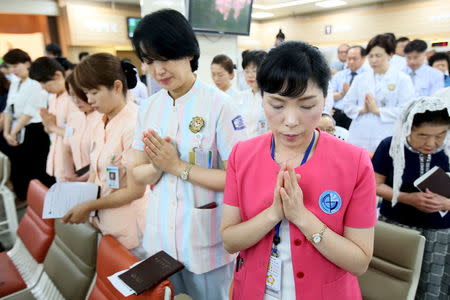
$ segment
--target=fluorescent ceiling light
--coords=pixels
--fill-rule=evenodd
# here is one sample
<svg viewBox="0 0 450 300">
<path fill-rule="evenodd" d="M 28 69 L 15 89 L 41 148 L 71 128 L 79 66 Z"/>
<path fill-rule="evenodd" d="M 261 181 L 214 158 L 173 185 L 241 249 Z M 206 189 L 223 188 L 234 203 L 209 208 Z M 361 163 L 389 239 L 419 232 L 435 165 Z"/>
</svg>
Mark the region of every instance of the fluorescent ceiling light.
<svg viewBox="0 0 450 300">
<path fill-rule="evenodd" d="M 329 8 L 333 7 L 342 6 L 348 4 L 344 1 L 340 0 L 325 0 L 327 1 L 323 1 L 315 3 L 315 5 L 321 7 L 325 8 Z"/>
<path fill-rule="evenodd" d="M 256 19 L 260 19 L 269 18 L 274 16 L 274 14 L 269 12 L 253 12 L 252 14 L 252 18 Z"/>
<path fill-rule="evenodd" d="M 268 10 L 276 9 L 285 7 L 296 6 L 311 3 L 319 1 L 317 0 L 297 0 L 295 1 L 289 1 L 277 4 L 271 5 L 265 5 L 253 4 L 253 8 L 259 9 Z"/>
</svg>

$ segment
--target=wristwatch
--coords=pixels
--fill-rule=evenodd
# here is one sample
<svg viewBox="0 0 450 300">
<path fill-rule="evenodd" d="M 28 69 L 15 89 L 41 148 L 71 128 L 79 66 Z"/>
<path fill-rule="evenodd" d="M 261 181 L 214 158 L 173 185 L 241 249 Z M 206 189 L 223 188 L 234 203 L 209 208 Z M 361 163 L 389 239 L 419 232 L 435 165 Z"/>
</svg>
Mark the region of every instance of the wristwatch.
<svg viewBox="0 0 450 300">
<path fill-rule="evenodd" d="M 321 232 L 313 234 L 307 239 L 311 242 L 315 244 L 317 244 L 321 242 L 323 237 L 323 235 L 327 227 L 325 224 L 324 227 L 319 231 Z"/>
<path fill-rule="evenodd" d="M 187 181 L 189 176 L 190 170 L 191 170 L 193 166 L 194 165 L 190 164 L 189 165 L 188 164 L 179 176 L 180 176 L 180 177 L 183 181 Z"/>
</svg>

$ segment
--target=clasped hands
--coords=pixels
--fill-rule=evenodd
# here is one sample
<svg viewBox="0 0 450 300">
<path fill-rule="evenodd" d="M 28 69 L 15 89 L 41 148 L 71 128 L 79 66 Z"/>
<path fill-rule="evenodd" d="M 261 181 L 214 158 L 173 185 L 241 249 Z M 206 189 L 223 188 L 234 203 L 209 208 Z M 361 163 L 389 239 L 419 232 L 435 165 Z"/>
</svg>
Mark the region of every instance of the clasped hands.
<svg viewBox="0 0 450 300">
<path fill-rule="evenodd" d="M 371 113 L 378 115 L 380 114 L 380 111 L 377 105 L 376 99 L 374 98 L 372 94 L 368 93 L 365 96 L 365 102 L 364 107 L 360 110 L 360 114 Z"/>
<path fill-rule="evenodd" d="M 301 177 L 299 174 L 296 174 L 293 168 L 287 166 L 284 162 L 278 174 L 276 186 L 274 192 L 273 203 L 269 208 L 270 212 L 269 213 L 277 222 L 283 220 L 284 218 L 297 225 L 304 218 L 305 214 L 309 212 L 304 205 L 303 198 L 303 193 L 298 183 Z"/>
<path fill-rule="evenodd" d="M 146 130 L 143 134 L 144 149 L 152 165 L 156 168 L 164 172 L 177 176 L 183 171 L 187 163 L 180 160 L 178 152 L 174 145 L 171 142 L 170 137 L 161 138 L 154 130 Z"/>
</svg>

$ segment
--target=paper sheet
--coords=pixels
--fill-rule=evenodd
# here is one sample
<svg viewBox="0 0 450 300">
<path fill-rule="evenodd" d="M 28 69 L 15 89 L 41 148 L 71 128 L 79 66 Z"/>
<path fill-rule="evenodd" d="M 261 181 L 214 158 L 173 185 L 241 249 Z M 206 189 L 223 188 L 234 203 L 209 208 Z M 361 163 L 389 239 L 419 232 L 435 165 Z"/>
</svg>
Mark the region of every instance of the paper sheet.
<svg viewBox="0 0 450 300">
<path fill-rule="evenodd" d="M 108 279 L 115 288 L 125 297 L 127 297 L 133 294 L 136 294 L 134 290 L 129 287 L 126 283 L 121 280 L 118 276 L 127 271 L 131 268 L 137 265 L 143 261 L 138 261 L 132 265 L 127 269 L 119 271 L 112 275 L 107 277 Z"/>
<path fill-rule="evenodd" d="M 96 200 L 97 198 L 99 188 L 95 183 L 79 182 L 66 182 L 62 183 L 55 183 L 48 191 L 45 198 L 42 217 L 45 219 L 60 218 L 64 216 L 70 209 L 79 204 L 87 201 Z M 92 217 L 96 212 L 91 212 Z"/>
</svg>

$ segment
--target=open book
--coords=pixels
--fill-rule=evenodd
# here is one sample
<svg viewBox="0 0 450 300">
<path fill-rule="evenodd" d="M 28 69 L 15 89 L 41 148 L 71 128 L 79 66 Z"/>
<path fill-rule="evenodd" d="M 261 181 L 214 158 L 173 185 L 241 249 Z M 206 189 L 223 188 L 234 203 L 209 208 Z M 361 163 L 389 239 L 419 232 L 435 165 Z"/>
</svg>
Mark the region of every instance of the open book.
<svg viewBox="0 0 450 300">
<path fill-rule="evenodd" d="M 61 218 L 71 209 L 77 205 L 85 202 L 98 199 L 100 194 L 100 187 L 93 183 L 81 182 L 65 182 L 61 183 L 55 183 L 48 191 L 45 198 L 43 209 L 43 219 Z M 96 212 L 91 212 L 92 217 Z"/>
<path fill-rule="evenodd" d="M 427 172 L 418 178 L 414 182 L 414 186 L 423 192 L 426 192 L 426 189 L 429 189 L 432 193 L 438 194 L 447 198 L 450 198 L 450 177 L 441 167 L 435 166 Z M 441 211 L 440 213 L 442 217 L 448 212 L 446 211 Z"/>
<path fill-rule="evenodd" d="M 140 293 L 153 288 L 163 281 L 184 268 L 183 264 L 173 258 L 164 251 L 160 251 L 152 256 L 131 266 L 128 270 L 122 270 L 108 277 L 108 278 L 114 287 L 125 296 L 133 294 L 139 295 Z"/>
</svg>

